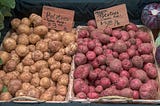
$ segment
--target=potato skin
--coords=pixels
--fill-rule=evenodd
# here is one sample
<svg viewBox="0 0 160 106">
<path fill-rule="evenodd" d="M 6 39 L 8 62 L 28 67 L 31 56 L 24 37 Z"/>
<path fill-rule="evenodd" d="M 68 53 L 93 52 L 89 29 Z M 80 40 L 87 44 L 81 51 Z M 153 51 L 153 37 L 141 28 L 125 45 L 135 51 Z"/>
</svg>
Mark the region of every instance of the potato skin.
<svg viewBox="0 0 160 106">
<path fill-rule="evenodd" d="M 21 96 L 27 96 L 27 91 L 21 89 L 17 91 L 15 95 L 16 97 Z"/>
<path fill-rule="evenodd" d="M 34 29 L 34 33 L 38 35 L 43 36 L 47 34 L 48 30 L 48 28 L 44 25 L 39 25 L 41 26 L 36 26 Z"/>
<path fill-rule="evenodd" d="M 5 101 L 9 100 L 13 97 L 12 96 L 9 92 L 4 92 L 0 94 L 0 100 Z"/>
<path fill-rule="evenodd" d="M 20 72 L 21 74 L 23 71 L 23 67 L 24 67 L 22 63 L 23 62 L 19 63 L 16 67 L 16 71 Z"/>
<path fill-rule="evenodd" d="M 69 73 L 71 69 L 71 65 L 68 63 L 62 63 L 61 65 L 61 69 L 63 73 Z"/>
<path fill-rule="evenodd" d="M 16 49 L 15 50 L 17 54 L 21 57 L 22 57 L 26 56 L 29 52 L 29 48 L 28 50 L 27 46 L 23 45 L 17 45 Z"/>
<path fill-rule="evenodd" d="M 30 26 L 31 24 L 30 20 L 26 17 L 24 17 L 23 19 L 22 17 L 21 24 L 26 24 L 24 25 Z"/>
<path fill-rule="evenodd" d="M 49 41 L 48 46 L 52 53 L 53 51 L 53 53 L 58 52 L 62 47 L 63 49 L 63 46 L 62 42 L 58 41 Z"/>
<path fill-rule="evenodd" d="M 0 79 L 2 79 L 6 76 L 6 72 L 4 70 L 0 70 Z"/>
<path fill-rule="evenodd" d="M 35 86 L 36 87 L 38 87 L 40 83 L 40 78 L 38 77 L 33 77 L 31 80 L 31 84 Z"/>
<path fill-rule="evenodd" d="M 58 96 L 55 96 L 55 101 L 64 101 L 65 100 L 65 96 L 60 95 L 56 95 Z"/>
<path fill-rule="evenodd" d="M 15 40 L 11 38 L 6 38 L 5 40 L 4 38 L 3 45 L 4 49 L 8 52 L 10 52 L 15 49 L 17 45 Z"/>
<path fill-rule="evenodd" d="M 30 32 L 30 27 L 29 26 L 24 24 L 20 24 L 16 30 L 18 34 L 23 34 L 21 33 L 29 34 Z"/>
<path fill-rule="evenodd" d="M 13 95 L 21 88 L 22 84 L 20 80 L 16 79 L 12 80 L 11 80 L 8 85 L 8 91 Z"/>
<path fill-rule="evenodd" d="M 32 52 L 36 50 L 36 49 L 35 45 L 28 45 L 28 48 L 30 52 Z"/>
<path fill-rule="evenodd" d="M 43 57 L 46 61 L 47 60 L 50 58 L 51 54 L 48 52 L 44 52 Z"/>
<path fill-rule="evenodd" d="M 30 89 L 31 89 L 31 84 L 29 83 L 25 83 L 25 81 L 22 85 L 21 89 L 27 91 Z"/>
<path fill-rule="evenodd" d="M 68 74 L 61 74 L 63 75 L 59 76 L 58 80 L 58 84 L 67 86 L 69 82 L 69 78 Z"/>
<path fill-rule="evenodd" d="M 67 93 L 67 87 L 63 85 L 58 85 L 56 91 L 57 94 L 65 96 Z"/>
<path fill-rule="evenodd" d="M 20 75 L 20 79 L 24 82 L 30 82 L 32 78 L 32 74 L 29 72 L 24 72 Z"/>
<path fill-rule="evenodd" d="M 28 35 L 27 35 L 23 33 L 23 34 L 18 35 L 17 43 L 20 44 L 24 45 L 28 45 L 29 43 Z"/>
<path fill-rule="evenodd" d="M 40 86 L 44 87 L 45 88 L 49 88 L 51 83 L 49 78 L 45 77 L 41 78 L 40 82 Z"/>
<path fill-rule="evenodd" d="M 63 55 L 62 60 L 63 63 L 71 63 L 72 61 L 72 57 L 71 56 Z"/>
<path fill-rule="evenodd" d="M 64 36 L 62 37 L 62 41 L 64 45 L 64 46 L 68 46 L 71 42 L 75 42 L 76 38 L 76 36 L 72 33 L 64 33 Z"/>
<path fill-rule="evenodd" d="M 40 90 L 36 88 L 31 88 L 33 89 L 28 90 L 27 96 L 29 96 L 35 98 L 39 98 L 40 96 Z"/>
<path fill-rule="evenodd" d="M 47 77 L 49 78 L 51 74 L 51 72 L 49 68 L 44 67 L 42 68 L 41 68 L 39 72 L 39 76 L 40 78 Z"/>
<path fill-rule="evenodd" d="M 33 51 L 31 55 L 32 55 L 32 59 L 35 61 L 37 61 L 43 59 L 43 53 L 39 50 L 35 50 L 37 51 Z"/>
<path fill-rule="evenodd" d="M 15 19 L 11 20 L 11 25 L 13 29 L 15 29 L 20 25 L 21 21 L 21 20 L 17 18 L 13 18 Z"/>
<path fill-rule="evenodd" d="M 47 68 L 48 67 L 48 63 L 47 62 L 43 60 L 38 60 L 40 61 L 36 61 L 34 65 L 35 65 L 36 69 L 36 70 L 40 70 L 42 67 L 46 67 Z"/>
<path fill-rule="evenodd" d="M 43 52 L 47 52 L 48 50 L 48 43 L 43 40 L 41 40 L 37 42 L 36 45 L 36 50 L 39 50 Z"/>
<path fill-rule="evenodd" d="M 5 70 L 3 71 L 10 72 L 15 70 L 17 65 L 16 61 L 11 59 L 12 60 L 10 60 L 5 64 L 7 65 L 4 65 L 3 69 Z"/>
<path fill-rule="evenodd" d="M 61 70 L 60 69 L 57 69 L 53 70 L 53 71 L 51 75 L 51 77 L 53 81 L 57 81 L 59 77 L 63 74 Z"/>
</svg>

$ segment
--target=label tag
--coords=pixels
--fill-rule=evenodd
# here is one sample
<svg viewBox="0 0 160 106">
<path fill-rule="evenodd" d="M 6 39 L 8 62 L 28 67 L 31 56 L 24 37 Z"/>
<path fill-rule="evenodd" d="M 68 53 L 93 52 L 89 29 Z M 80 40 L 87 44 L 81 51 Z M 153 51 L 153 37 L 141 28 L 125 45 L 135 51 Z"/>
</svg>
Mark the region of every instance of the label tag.
<svg viewBox="0 0 160 106">
<path fill-rule="evenodd" d="M 94 11 L 95 21 L 96 19 L 97 27 L 100 29 L 104 29 L 106 27 L 114 28 L 117 27 L 124 26 L 130 23 L 129 22 L 127 11 L 126 6 L 125 4 L 120 4 L 122 5 L 115 6 L 110 8 L 98 10 Z"/>
<path fill-rule="evenodd" d="M 47 27 L 51 29 L 60 30 L 71 31 L 72 28 L 74 23 L 73 20 L 74 22 L 74 13 L 76 13 L 72 10 L 64 9 L 53 7 L 47 6 L 43 6 L 42 14 L 43 24 L 47 26 Z"/>
</svg>

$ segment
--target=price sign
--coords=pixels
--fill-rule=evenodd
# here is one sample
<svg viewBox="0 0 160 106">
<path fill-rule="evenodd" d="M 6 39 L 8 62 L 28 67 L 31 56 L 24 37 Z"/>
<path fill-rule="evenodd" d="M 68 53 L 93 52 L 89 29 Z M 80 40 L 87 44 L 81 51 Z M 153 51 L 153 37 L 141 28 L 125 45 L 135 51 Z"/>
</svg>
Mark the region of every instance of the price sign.
<svg viewBox="0 0 160 106">
<path fill-rule="evenodd" d="M 124 4 L 120 4 L 122 5 L 115 6 L 110 8 L 98 10 L 94 11 L 95 21 L 96 19 L 97 27 L 100 29 L 104 29 L 105 27 L 109 27 L 113 28 L 127 25 L 128 23 L 129 25 L 128 13 L 127 15 L 126 5 Z"/>
<path fill-rule="evenodd" d="M 42 14 L 43 24 L 47 26 L 48 28 L 58 30 L 63 30 L 70 31 L 72 28 L 73 27 L 74 15 L 75 12 L 72 10 L 63 9 L 54 7 L 47 6 L 43 6 Z"/>
</svg>

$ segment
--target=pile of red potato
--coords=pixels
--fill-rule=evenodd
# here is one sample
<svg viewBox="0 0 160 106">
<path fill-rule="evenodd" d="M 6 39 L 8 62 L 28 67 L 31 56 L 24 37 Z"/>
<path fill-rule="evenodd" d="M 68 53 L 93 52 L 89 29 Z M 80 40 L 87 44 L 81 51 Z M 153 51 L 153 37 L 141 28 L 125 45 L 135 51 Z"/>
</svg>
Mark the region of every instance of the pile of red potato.
<svg viewBox="0 0 160 106">
<path fill-rule="evenodd" d="M 120 96 L 137 99 L 157 99 L 158 85 L 156 79 L 158 75 L 155 64 L 154 66 L 153 46 L 151 43 L 152 39 L 150 35 L 146 32 L 138 28 L 135 24 L 131 23 L 124 27 L 112 29 L 107 27 L 103 30 L 98 29 L 94 20 L 90 20 L 87 24 L 87 28 L 82 28 L 78 33 L 78 38 L 77 40 L 78 48 L 74 58 L 75 65 L 74 76 L 74 93 L 77 98 L 84 99 L 88 98 L 93 99 L 105 96 L 111 96 L 115 95 Z"/>
</svg>

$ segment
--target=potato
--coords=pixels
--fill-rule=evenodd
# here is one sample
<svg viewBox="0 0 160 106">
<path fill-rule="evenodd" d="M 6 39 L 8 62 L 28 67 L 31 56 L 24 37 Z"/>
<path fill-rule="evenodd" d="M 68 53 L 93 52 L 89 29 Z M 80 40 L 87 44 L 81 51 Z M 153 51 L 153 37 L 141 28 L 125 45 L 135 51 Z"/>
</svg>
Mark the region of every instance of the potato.
<svg viewBox="0 0 160 106">
<path fill-rule="evenodd" d="M 28 45 L 29 43 L 28 35 L 27 35 L 23 33 L 23 34 L 18 35 L 17 43 L 20 44 L 24 45 Z"/>
<path fill-rule="evenodd" d="M 28 90 L 27 96 L 35 98 L 39 98 L 40 96 L 40 90 L 36 88 L 31 88 L 33 89 Z"/>
<path fill-rule="evenodd" d="M 28 48 L 30 52 L 32 52 L 36 50 L 35 45 L 28 45 Z"/>
<path fill-rule="evenodd" d="M 30 68 L 30 72 L 33 74 L 37 72 L 36 66 L 35 65 L 31 65 Z"/>
<path fill-rule="evenodd" d="M 72 57 L 71 56 L 63 55 L 62 59 L 62 63 L 69 63 L 69 65 L 72 61 Z"/>
<path fill-rule="evenodd" d="M 62 44 L 63 42 L 64 46 L 68 46 L 71 42 L 75 42 L 76 40 L 76 36 L 72 33 L 64 33 L 64 36 L 62 36 Z"/>
<path fill-rule="evenodd" d="M 64 101 L 65 100 L 65 96 L 60 95 L 56 95 L 58 96 L 55 96 L 55 101 Z"/>
<path fill-rule="evenodd" d="M 8 84 L 8 91 L 13 95 L 20 89 L 22 85 L 21 81 L 17 79 L 12 79 L 14 80 L 10 80 L 10 82 Z"/>
<path fill-rule="evenodd" d="M 3 89 L 3 87 L 4 85 L 2 80 L 0 80 L 0 93 Z"/>
<path fill-rule="evenodd" d="M 16 46 L 16 41 L 14 39 L 10 38 L 6 38 L 5 40 L 4 38 L 3 44 L 3 48 L 8 52 L 10 52 L 15 49 L 17 45 Z"/>
<path fill-rule="evenodd" d="M 11 25 L 13 29 L 15 29 L 20 25 L 21 21 L 20 19 L 16 18 L 15 18 L 11 20 Z"/>
<path fill-rule="evenodd" d="M 31 86 L 31 84 L 29 83 L 23 83 L 21 89 L 26 91 L 30 90 Z"/>
<path fill-rule="evenodd" d="M 14 33 L 11 33 L 9 37 L 15 40 L 16 42 L 18 38 L 18 37 L 17 33 L 13 32 Z"/>
<path fill-rule="evenodd" d="M 48 44 L 48 46 L 52 53 L 53 51 L 53 53 L 58 52 L 62 47 L 63 49 L 63 45 L 62 42 L 58 41 L 50 41 Z"/>
<path fill-rule="evenodd" d="M 0 51 L 0 59 L 2 60 L 2 64 L 5 64 L 10 58 L 10 57 L 9 53 L 4 51 Z"/>
<path fill-rule="evenodd" d="M 21 82 L 30 82 L 32 78 L 32 74 L 29 72 L 24 72 L 20 75 L 20 79 L 23 81 Z"/>
<path fill-rule="evenodd" d="M 33 51 L 31 55 L 33 60 L 36 61 L 43 59 L 43 53 L 39 50 L 35 50 L 37 51 Z"/>
<path fill-rule="evenodd" d="M 45 77 L 41 78 L 40 82 L 40 86 L 44 87 L 45 88 L 49 88 L 51 83 L 49 78 Z"/>
<path fill-rule="evenodd" d="M 56 82 L 52 81 L 52 79 L 50 79 L 51 85 L 52 86 L 56 86 Z"/>
<path fill-rule="evenodd" d="M 51 77 L 53 81 L 57 81 L 59 77 L 63 74 L 61 70 L 59 69 L 54 69 L 51 75 Z"/>
<path fill-rule="evenodd" d="M 13 52 L 12 50 L 10 54 L 11 60 L 12 60 L 16 61 L 17 65 L 20 61 L 20 58 L 14 49 Z"/>
<path fill-rule="evenodd" d="M 41 40 L 37 42 L 36 45 L 36 50 L 39 50 L 43 52 L 47 52 L 48 50 L 48 43 L 42 40 Z"/>
<path fill-rule="evenodd" d="M 27 91 L 21 89 L 17 91 L 15 95 L 16 97 L 21 96 L 27 96 Z"/>
<path fill-rule="evenodd" d="M 63 54 L 60 52 L 56 52 L 54 55 L 54 59 L 57 61 L 61 61 L 63 57 Z"/>
<path fill-rule="evenodd" d="M 50 57 L 51 56 L 49 52 L 44 52 L 43 57 L 45 60 L 48 60 Z"/>
<path fill-rule="evenodd" d="M 12 95 L 8 92 L 4 92 L 0 94 L 0 100 L 3 101 L 7 101 L 11 99 L 12 97 Z"/>
<path fill-rule="evenodd" d="M 63 73 L 67 73 L 66 74 L 70 72 L 71 68 L 71 65 L 68 63 L 62 63 L 61 65 L 61 69 Z"/>
<path fill-rule="evenodd" d="M 69 76 L 66 74 L 62 74 L 62 75 L 58 77 L 58 84 L 67 86 L 69 82 Z"/>
<path fill-rule="evenodd" d="M 24 67 L 22 63 L 20 62 L 16 67 L 16 71 L 20 72 L 21 74 L 23 71 L 23 67 Z"/>
<path fill-rule="evenodd" d="M 16 30 L 18 34 L 20 34 L 24 33 L 25 34 L 29 34 L 30 32 L 30 27 L 24 24 L 20 24 Z"/>
<path fill-rule="evenodd" d="M 34 65 L 36 66 L 36 70 L 40 70 L 42 67 L 46 67 L 47 68 L 48 67 L 48 63 L 47 62 L 43 60 L 40 60 L 36 62 L 35 63 Z"/>
<path fill-rule="evenodd" d="M 56 94 L 57 94 L 65 96 L 67 93 L 67 87 L 63 85 L 58 85 L 56 90 Z"/>
<path fill-rule="evenodd" d="M 61 41 L 62 37 L 62 35 L 61 35 L 57 32 L 53 32 L 55 33 L 48 32 L 45 36 L 45 38 L 49 38 L 53 41 Z"/>
<path fill-rule="evenodd" d="M 33 33 L 29 35 L 29 41 L 31 44 L 35 44 L 41 39 L 39 35 Z"/>
<path fill-rule="evenodd" d="M 39 25 L 41 26 L 36 26 L 34 29 L 34 33 L 38 35 L 43 36 L 47 34 L 48 30 L 48 28 L 44 25 Z"/>
<path fill-rule="evenodd" d="M 55 61 L 54 57 L 50 57 L 48 60 L 48 62 L 49 66 L 50 66 L 55 63 Z"/>
<path fill-rule="evenodd" d="M 39 72 L 39 76 L 40 78 L 47 77 L 49 78 L 51 74 L 51 72 L 49 68 L 43 67 L 42 67 Z"/>
<path fill-rule="evenodd" d="M 53 41 L 49 38 L 45 38 L 43 41 L 47 43 L 50 43 L 48 42 Z"/>
<path fill-rule="evenodd" d="M 32 22 L 34 26 L 37 26 L 42 24 L 42 17 L 41 17 L 38 15 L 34 13 L 32 13 L 29 17 L 29 18 L 31 22 L 31 24 Z"/>
<path fill-rule="evenodd" d="M 5 64 L 3 68 L 5 72 L 10 72 L 15 70 L 16 69 L 16 65 L 17 65 L 16 61 L 11 59 L 12 60 L 10 60 Z"/>
<path fill-rule="evenodd" d="M 4 70 L 0 70 L 0 79 L 2 79 L 6 76 L 6 72 Z"/>
<path fill-rule="evenodd" d="M 51 70 L 58 69 L 61 67 L 61 63 L 59 61 L 55 61 L 55 63 L 50 66 L 50 68 Z"/>
<path fill-rule="evenodd" d="M 5 85 L 9 85 L 7 84 L 11 81 L 9 80 L 16 79 L 17 79 L 17 75 L 16 77 L 12 72 L 10 72 L 6 73 L 6 76 L 2 79 Z"/>
<path fill-rule="evenodd" d="M 29 52 L 29 48 L 28 50 L 27 46 L 23 45 L 17 45 L 16 49 L 15 50 L 17 54 L 21 57 L 22 57 L 26 56 Z"/>
<path fill-rule="evenodd" d="M 30 26 L 31 24 L 30 20 L 28 18 L 24 17 L 23 19 L 22 17 L 21 24 L 26 24 L 24 25 Z"/>
<path fill-rule="evenodd" d="M 31 80 L 31 84 L 36 87 L 38 87 L 40 83 L 40 78 L 38 77 L 33 77 Z"/>
<path fill-rule="evenodd" d="M 12 71 L 11 73 L 16 77 L 18 78 L 20 74 L 20 72 L 16 71 Z"/>
<path fill-rule="evenodd" d="M 45 88 L 44 88 L 40 86 L 38 86 L 37 89 L 39 89 L 41 95 L 42 94 L 45 92 Z"/>
<path fill-rule="evenodd" d="M 30 67 L 28 66 L 24 66 L 23 68 L 23 72 L 30 72 Z"/>
<path fill-rule="evenodd" d="M 23 65 L 30 66 L 34 64 L 34 62 L 31 57 L 31 53 L 28 53 L 23 59 L 22 61 Z"/>
</svg>

